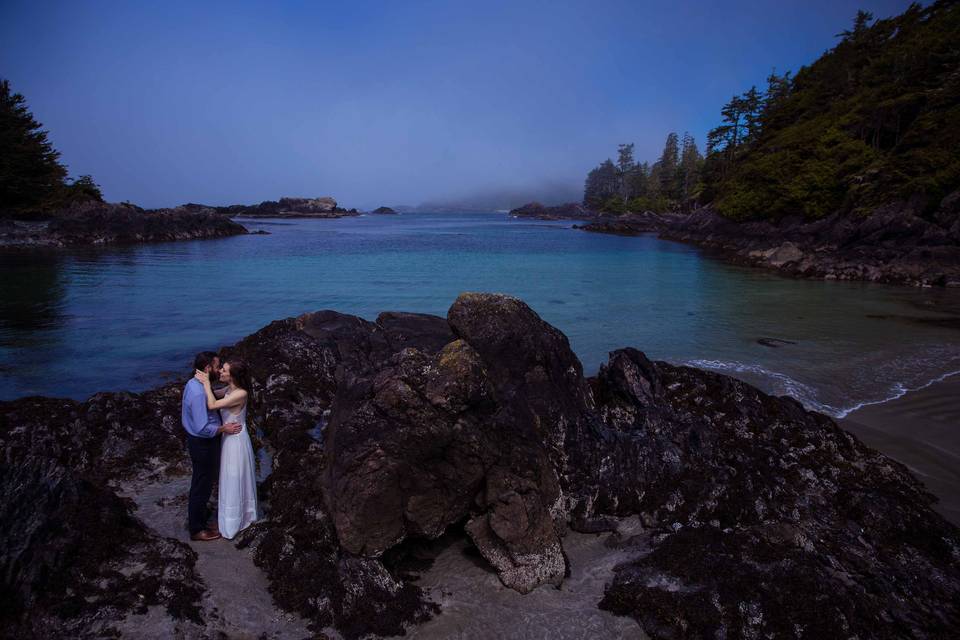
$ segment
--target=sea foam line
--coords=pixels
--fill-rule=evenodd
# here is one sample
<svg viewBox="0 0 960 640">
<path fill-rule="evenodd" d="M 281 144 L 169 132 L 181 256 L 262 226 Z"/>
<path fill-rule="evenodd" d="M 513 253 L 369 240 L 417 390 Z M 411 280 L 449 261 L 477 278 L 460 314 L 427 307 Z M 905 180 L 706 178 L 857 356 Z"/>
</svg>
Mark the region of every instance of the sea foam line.
<svg viewBox="0 0 960 640">
<path fill-rule="evenodd" d="M 951 377 L 956 375 L 960 375 L 960 371 L 951 371 L 935 378 L 917 387 L 909 388 L 898 382 L 894 387 L 896 390 L 893 396 L 884 399 L 859 403 L 850 408 L 843 410 L 837 418 L 844 418 L 851 413 L 863 407 L 881 404 L 901 398 L 908 393 L 923 390 L 935 384 L 942 382 Z"/>
<path fill-rule="evenodd" d="M 752 373 L 778 381 L 789 395 L 803 404 L 806 408 L 827 414 L 837 419 L 843 419 L 853 412 L 864 407 L 882 404 L 896 400 L 911 392 L 922 390 L 956 375 L 960 375 L 960 370 L 947 372 L 919 386 L 909 387 L 900 382 L 894 383 L 891 388 L 892 394 L 879 400 L 870 400 L 857 403 L 849 407 L 837 407 L 815 400 L 818 394 L 815 388 L 800 382 L 783 373 L 769 370 L 759 365 L 739 362 L 729 362 L 717 360 L 695 359 L 684 361 L 686 365 L 705 369 L 738 373 Z"/>
</svg>

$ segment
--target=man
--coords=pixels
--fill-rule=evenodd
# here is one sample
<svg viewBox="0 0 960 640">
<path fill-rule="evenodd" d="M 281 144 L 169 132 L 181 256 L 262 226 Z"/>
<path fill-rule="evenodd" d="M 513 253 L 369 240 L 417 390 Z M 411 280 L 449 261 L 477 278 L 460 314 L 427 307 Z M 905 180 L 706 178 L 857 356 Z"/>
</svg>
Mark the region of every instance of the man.
<svg viewBox="0 0 960 640">
<path fill-rule="evenodd" d="M 192 476 L 188 507 L 188 520 L 191 540 L 198 541 L 216 540 L 221 537 L 214 524 L 208 529 L 206 524 L 209 518 L 208 505 L 214 479 L 218 476 L 220 463 L 221 433 L 236 434 L 242 429 L 239 423 L 222 424 L 219 411 L 208 411 L 206 394 L 202 384 L 193 377 L 184 387 L 182 402 L 182 424 L 187 433 L 187 445 L 192 464 Z M 219 359 L 215 353 L 207 351 L 197 355 L 194 362 L 194 368 L 209 374 L 212 380 L 216 379 L 220 366 Z"/>
</svg>

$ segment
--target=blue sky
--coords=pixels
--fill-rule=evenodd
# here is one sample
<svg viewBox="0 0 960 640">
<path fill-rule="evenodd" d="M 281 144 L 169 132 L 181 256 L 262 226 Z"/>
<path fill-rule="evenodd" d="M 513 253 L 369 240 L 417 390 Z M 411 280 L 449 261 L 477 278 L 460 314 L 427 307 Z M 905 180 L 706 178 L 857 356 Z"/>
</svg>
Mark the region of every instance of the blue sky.
<svg viewBox="0 0 960 640">
<path fill-rule="evenodd" d="M 73 175 L 92 174 L 109 200 L 159 207 L 191 202 L 215 204 L 248 203 L 285 196 L 333 195 L 343 205 L 361 207 L 467 198 L 505 189 L 542 197 L 576 195 L 589 168 L 615 153 L 619 142 L 635 142 L 638 159 L 656 159 L 668 132 L 689 130 L 701 145 L 726 99 L 762 81 L 771 70 L 795 70 L 833 46 L 860 7 L 883 18 L 904 11 L 909 2 L 859 0 L 756 2 L 441 2 L 57 2 L 4 0 L 0 6 L 0 76 L 10 80 L 45 127 Z"/>
</svg>

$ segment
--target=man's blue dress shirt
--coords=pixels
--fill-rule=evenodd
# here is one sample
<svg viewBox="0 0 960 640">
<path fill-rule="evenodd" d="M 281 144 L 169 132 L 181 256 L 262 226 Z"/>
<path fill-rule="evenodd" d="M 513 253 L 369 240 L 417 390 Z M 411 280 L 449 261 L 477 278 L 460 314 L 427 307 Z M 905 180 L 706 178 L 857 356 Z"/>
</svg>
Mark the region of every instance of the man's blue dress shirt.
<svg viewBox="0 0 960 640">
<path fill-rule="evenodd" d="M 182 401 L 182 425 L 190 435 L 203 438 L 211 438 L 216 436 L 219 428 L 222 424 L 219 411 L 207 409 L 207 403 L 206 394 L 202 384 L 195 378 L 187 382 L 184 389 Z"/>
</svg>

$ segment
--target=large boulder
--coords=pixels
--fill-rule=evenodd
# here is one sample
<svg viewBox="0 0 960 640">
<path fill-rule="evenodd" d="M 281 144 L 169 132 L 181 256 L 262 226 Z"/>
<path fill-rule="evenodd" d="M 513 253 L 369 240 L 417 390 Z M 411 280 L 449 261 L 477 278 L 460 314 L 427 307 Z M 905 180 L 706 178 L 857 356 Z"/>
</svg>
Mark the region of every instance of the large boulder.
<svg viewBox="0 0 960 640">
<path fill-rule="evenodd" d="M 421 338 L 417 348 L 410 343 L 411 330 L 404 331 L 405 340 L 394 340 L 395 355 L 376 373 L 366 377 L 355 376 L 337 390 L 328 431 L 327 499 L 342 545 L 351 552 L 376 557 L 410 537 L 436 538 L 452 525 L 466 519 L 465 529 L 506 584 L 525 593 L 543 582 L 560 583 L 566 569 L 560 541 L 565 515 L 559 479 L 565 425 L 580 416 L 588 390 L 564 336 L 541 320 L 521 301 L 501 295 L 463 294 L 448 313 L 449 326 L 458 337 L 438 350 L 439 340 Z M 383 314 L 380 319 L 396 335 L 400 317 Z M 448 328 L 436 325 L 432 336 L 452 339 Z M 575 389 L 567 404 L 555 402 Z"/>
<path fill-rule="evenodd" d="M 269 576 L 271 593 L 280 606 L 303 615 L 318 633 L 325 627 L 332 626 L 348 639 L 369 634 L 392 635 L 402 633 L 405 626 L 424 620 L 436 610 L 419 588 L 396 577 L 379 558 L 355 553 L 356 541 L 349 537 L 343 545 L 328 507 L 325 465 L 331 464 L 329 426 L 331 405 L 349 389 L 364 388 L 370 378 L 383 368 L 394 353 L 408 347 L 445 343 L 452 335 L 442 318 L 417 314 L 385 313 L 376 323 L 332 311 L 319 311 L 274 323 L 220 353 L 225 357 L 236 355 L 249 360 L 254 376 L 254 400 L 251 416 L 261 428 L 264 445 L 272 451 L 272 473 L 260 489 L 270 504 L 270 516 L 247 531 L 242 544 L 254 546 L 254 559 Z"/>
</svg>

